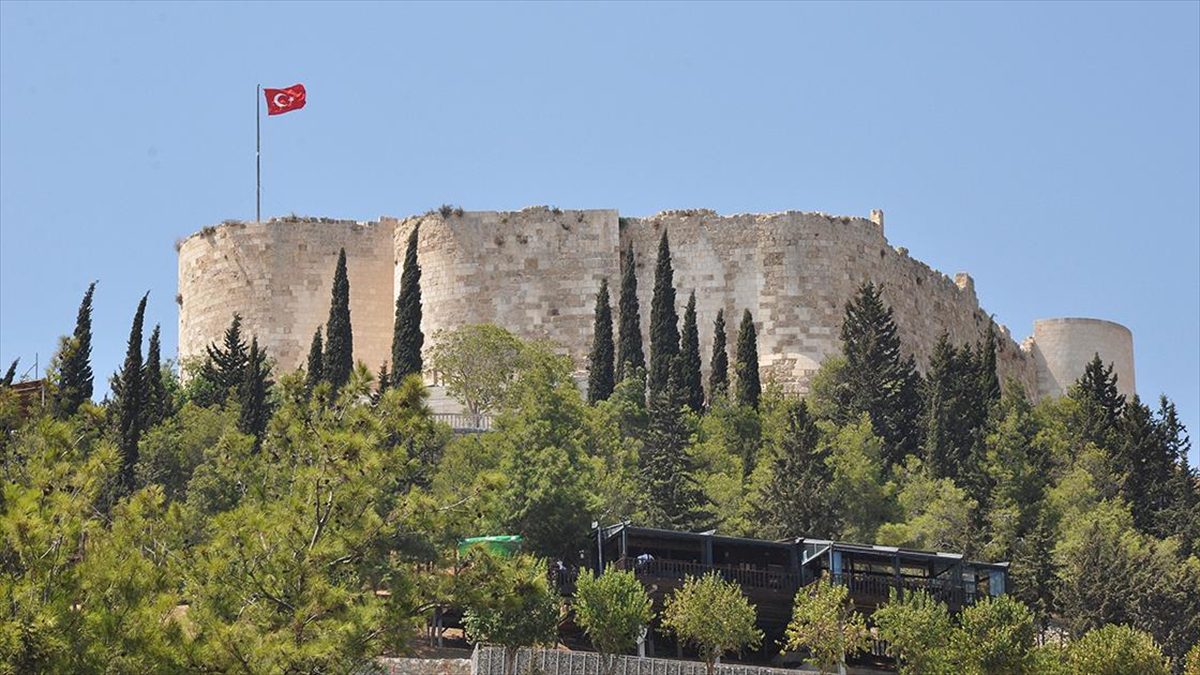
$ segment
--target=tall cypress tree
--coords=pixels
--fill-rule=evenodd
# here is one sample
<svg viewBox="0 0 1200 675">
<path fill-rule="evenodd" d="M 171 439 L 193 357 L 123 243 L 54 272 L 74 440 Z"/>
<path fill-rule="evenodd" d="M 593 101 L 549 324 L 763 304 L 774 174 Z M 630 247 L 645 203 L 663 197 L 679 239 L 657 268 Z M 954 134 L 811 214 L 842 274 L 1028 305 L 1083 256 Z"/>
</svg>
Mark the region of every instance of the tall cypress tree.
<svg viewBox="0 0 1200 675">
<path fill-rule="evenodd" d="M 265 350 L 260 350 L 256 336 L 252 338 L 243 380 L 237 392 L 240 406 L 238 427 L 241 432 L 254 437 L 254 446 L 255 452 L 260 449 L 270 415 L 268 400 L 269 389 L 272 383 L 269 378 L 269 367 Z"/>
<path fill-rule="evenodd" d="M 142 430 L 143 414 L 142 409 L 145 401 L 142 350 L 143 323 L 148 293 L 139 302 L 133 321 L 127 345 L 127 354 L 121 371 L 114 377 L 112 385 L 113 403 L 117 424 L 117 440 L 121 463 L 118 479 L 121 493 L 126 494 L 131 491 L 134 483 L 134 471 L 138 458 L 138 446 Z"/>
<path fill-rule="evenodd" d="M 865 412 L 869 415 L 874 430 L 885 442 L 884 461 L 889 466 L 916 452 L 921 443 L 921 423 L 920 376 L 916 373 L 915 359 L 902 356 L 900 341 L 891 308 L 883 303 L 879 287 L 868 281 L 861 286 L 855 296 L 846 304 L 841 336 L 846 363 L 838 383 L 839 397 L 836 422 L 843 424 L 853 422 Z"/>
<path fill-rule="evenodd" d="M 594 316 L 593 343 L 589 358 L 588 402 L 593 403 L 607 399 L 612 393 L 615 385 L 614 378 L 614 354 L 612 318 L 607 279 L 603 279 L 596 297 Z"/>
<path fill-rule="evenodd" d="M 965 346 L 960 349 L 950 344 L 948 334 L 942 333 L 934 348 L 923 384 L 925 409 L 923 434 L 926 466 L 934 477 L 958 480 L 963 471 L 967 470 L 971 461 L 970 454 L 975 444 L 976 433 L 986 420 L 986 406 L 981 403 L 978 387 L 981 381 L 971 349 Z"/>
<path fill-rule="evenodd" d="M 636 260 L 631 244 L 622 255 L 622 275 L 619 302 L 619 311 L 617 369 L 617 379 L 622 380 L 633 375 L 639 369 L 645 369 L 645 361 L 640 323 L 640 311 L 637 293 Z"/>
<path fill-rule="evenodd" d="M 650 425 L 647 442 L 639 456 L 639 469 L 645 483 L 645 500 L 644 508 L 646 524 L 653 527 L 690 531 L 704 530 L 711 527 L 713 516 L 708 507 L 708 500 L 695 477 L 696 466 L 689 447 L 690 432 L 683 414 L 683 370 L 680 357 L 676 356 L 671 367 L 667 386 L 650 400 Z"/>
<path fill-rule="evenodd" d="M 60 370 L 60 380 L 54 403 L 55 410 L 59 416 L 64 418 L 74 414 L 82 403 L 90 398 L 93 392 L 94 378 L 90 362 L 92 333 L 91 331 L 93 298 L 96 282 L 92 282 L 85 293 L 78 310 L 76 323 L 72 337 L 66 342 Z"/>
<path fill-rule="evenodd" d="M 735 397 L 738 404 L 757 408 L 761 394 L 756 331 L 750 310 L 745 308 L 737 339 L 737 345 L 735 367 Z"/>
<path fill-rule="evenodd" d="M 978 389 L 985 405 L 1001 401 L 1001 388 L 997 368 L 997 354 L 998 340 L 994 321 L 989 320 L 984 338 L 977 348 L 976 363 L 977 375 L 979 380 Z"/>
<path fill-rule="evenodd" d="M 211 344 L 206 349 L 207 357 L 202 369 L 203 376 L 215 385 L 217 398 L 215 402 L 223 404 L 232 392 L 236 396 L 236 390 L 240 385 L 244 377 L 244 370 L 248 361 L 247 346 L 241 335 L 241 316 L 234 312 L 230 325 L 225 331 L 221 345 Z"/>
<path fill-rule="evenodd" d="M 306 365 L 305 380 L 306 391 L 310 393 L 322 379 L 324 370 L 323 365 L 323 350 L 322 331 L 319 326 L 315 332 L 311 342 Z"/>
<path fill-rule="evenodd" d="M 414 227 L 408 239 L 398 295 L 396 300 L 395 317 L 392 348 L 392 380 L 397 384 L 410 374 L 421 374 L 423 367 L 421 351 L 423 347 L 424 337 L 420 326 L 422 318 L 421 269 L 417 256 L 417 251 L 419 227 Z"/>
<path fill-rule="evenodd" d="M 702 382 L 700 348 L 698 334 L 695 291 L 690 294 L 684 314 L 680 348 L 680 356 L 682 360 L 683 395 L 685 404 L 692 410 L 696 412 L 702 411 L 704 407 L 704 392 Z"/>
<path fill-rule="evenodd" d="M 160 327 L 157 323 L 152 330 L 148 344 L 146 361 L 143 370 L 144 374 L 145 394 L 143 429 L 147 429 L 163 421 L 172 412 L 169 398 L 163 378 L 160 354 Z"/>
<path fill-rule="evenodd" d="M 652 398 L 664 391 L 667 386 L 674 358 L 679 352 L 679 340 L 678 317 L 675 305 L 675 290 L 673 286 L 673 272 L 667 231 L 664 230 L 659 246 L 656 264 L 650 323 L 650 360 L 648 384 L 649 394 Z"/>
<path fill-rule="evenodd" d="M 786 428 L 778 446 L 767 460 L 770 464 L 770 477 L 759 489 L 755 506 L 756 521 L 760 527 L 760 535 L 772 539 L 793 538 L 803 536 L 830 537 L 838 530 L 836 512 L 828 488 L 833 476 L 825 461 L 830 451 L 820 443 L 820 433 L 804 401 L 788 401 Z"/>
<path fill-rule="evenodd" d="M 330 382 L 335 392 L 341 388 L 349 379 L 353 368 L 353 343 L 349 299 L 350 290 L 347 271 L 345 251 L 343 247 L 339 253 L 332 286 L 330 313 L 326 328 L 323 360 L 324 380 Z"/>
<path fill-rule="evenodd" d="M 714 323 L 713 336 L 713 345 L 710 366 L 708 396 L 710 402 L 726 394 L 728 390 L 729 375 L 728 370 L 728 361 L 726 327 L 723 309 L 719 309 Z"/>
</svg>

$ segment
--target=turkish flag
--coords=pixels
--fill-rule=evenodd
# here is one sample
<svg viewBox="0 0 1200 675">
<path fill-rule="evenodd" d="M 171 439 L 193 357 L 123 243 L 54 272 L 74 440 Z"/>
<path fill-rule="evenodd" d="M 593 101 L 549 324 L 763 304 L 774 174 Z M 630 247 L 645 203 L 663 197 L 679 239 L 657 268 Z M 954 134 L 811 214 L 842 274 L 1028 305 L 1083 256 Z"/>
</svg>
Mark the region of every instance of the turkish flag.
<svg viewBox="0 0 1200 675">
<path fill-rule="evenodd" d="M 290 87 L 280 89 L 264 88 L 263 92 L 266 98 L 268 115 L 276 115 L 303 108 L 306 103 L 306 90 L 302 84 L 297 84 Z"/>
</svg>

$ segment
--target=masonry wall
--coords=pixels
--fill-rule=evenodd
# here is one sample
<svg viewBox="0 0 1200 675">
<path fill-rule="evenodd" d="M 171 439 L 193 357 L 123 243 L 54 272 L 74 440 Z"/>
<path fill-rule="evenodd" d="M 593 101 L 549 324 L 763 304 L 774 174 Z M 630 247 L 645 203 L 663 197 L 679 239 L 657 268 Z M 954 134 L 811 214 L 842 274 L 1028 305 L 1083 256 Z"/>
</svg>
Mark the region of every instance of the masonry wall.
<svg viewBox="0 0 1200 675">
<path fill-rule="evenodd" d="M 179 245 L 179 355 L 183 359 L 203 354 L 205 346 L 220 339 L 235 312 L 241 314 L 246 333 L 256 335 L 280 369 L 291 370 L 305 363 L 313 332 L 328 320 L 332 280 L 339 249 L 345 246 L 351 291 L 351 318 L 354 331 L 354 356 L 375 368 L 389 356 L 392 327 L 392 225 L 323 219 L 275 219 L 262 223 L 231 222 L 202 230 Z"/>
<path fill-rule="evenodd" d="M 1125 326 L 1109 321 L 1085 318 L 1055 318 L 1034 321 L 1034 334 L 1027 342 L 1027 347 L 1037 366 L 1039 397 L 1054 397 L 1063 395 L 1082 374 L 1087 365 L 1097 353 L 1106 364 L 1112 364 L 1119 392 L 1130 398 L 1136 391 L 1132 333 Z"/>
</svg>

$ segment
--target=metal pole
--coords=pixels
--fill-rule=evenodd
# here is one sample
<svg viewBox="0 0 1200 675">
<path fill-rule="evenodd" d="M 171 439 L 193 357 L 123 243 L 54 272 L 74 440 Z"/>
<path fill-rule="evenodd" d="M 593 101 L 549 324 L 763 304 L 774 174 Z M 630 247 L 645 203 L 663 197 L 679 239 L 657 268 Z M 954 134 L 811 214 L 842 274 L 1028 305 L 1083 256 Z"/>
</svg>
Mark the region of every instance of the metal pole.
<svg viewBox="0 0 1200 675">
<path fill-rule="evenodd" d="M 261 105 L 260 101 L 261 93 L 261 84 L 256 85 L 256 185 L 256 222 L 261 222 Z"/>
</svg>

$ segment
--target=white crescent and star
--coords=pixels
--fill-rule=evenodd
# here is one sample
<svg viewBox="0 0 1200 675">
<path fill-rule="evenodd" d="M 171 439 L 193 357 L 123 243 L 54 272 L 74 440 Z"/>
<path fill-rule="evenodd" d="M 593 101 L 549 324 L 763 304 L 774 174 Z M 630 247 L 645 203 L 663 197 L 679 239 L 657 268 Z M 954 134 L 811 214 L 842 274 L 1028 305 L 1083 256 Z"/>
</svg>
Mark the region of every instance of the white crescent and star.
<svg viewBox="0 0 1200 675">
<path fill-rule="evenodd" d="M 273 104 L 277 107 L 287 107 L 292 101 L 292 97 L 282 92 L 274 95 L 273 100 Z"/>
</svg>

